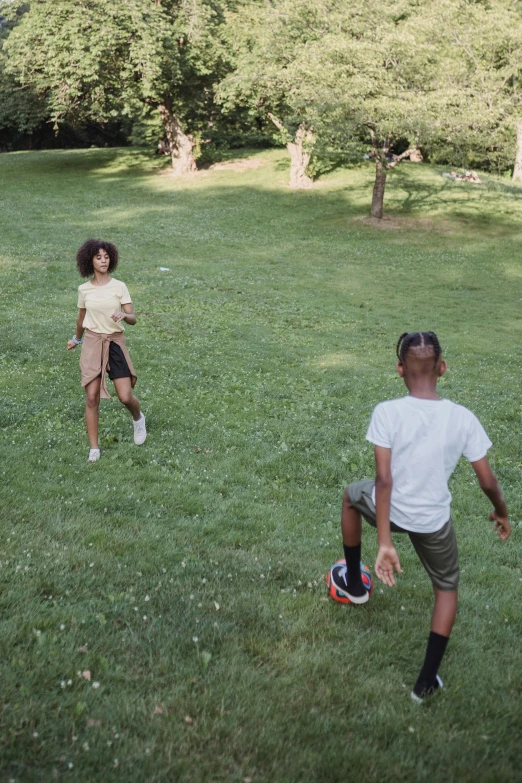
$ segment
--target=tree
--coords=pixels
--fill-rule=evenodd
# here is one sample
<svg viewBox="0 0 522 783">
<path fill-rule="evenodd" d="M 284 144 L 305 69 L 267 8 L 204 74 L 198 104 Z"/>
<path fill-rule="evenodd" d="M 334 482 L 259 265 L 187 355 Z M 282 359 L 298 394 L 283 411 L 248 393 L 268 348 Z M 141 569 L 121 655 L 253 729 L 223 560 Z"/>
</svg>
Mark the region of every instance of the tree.
<svg viewBox="0 0 522 783">
<path fill-rule="evenodd" d="M 508 94 L 515 98 L 515 79 L 521 48 L 519 15 L 510 0 L 433 0 L 429 3 L 410 0 L 279 0 L 238 12 L 229 18 L 235 54 L 235 71 L 220 84 L 219 95 L 225 104 L 243 101 L 255 112 L 261 112 L 278 126 L 284 141 L 298 149 L 301 157 L 290 168 L 295 175 L 304 158 L 305 136 L 316 157 L 333 153 L 360 156 L 365 145 L 375 162 L 375 177 L 370 214 L 382 219 L 387 175 L 406 158 L 420 155 L 419 148 L 451 150 L 451 156 L 492 165 L 505 159 L 508 139 L 512 137 Z M 400 155 L 391 155 L 397 145 L 408 146 Z M 520 105 L 518 93 L 511 106 Z"/>
<path fill-rule="evenodd" d="M 17 20 L 17 15 L 13 14 L 13 19 L 9 21 L 0 15 L 0 128 L 15 128 L 22 133 L 31 133 L 33 129 L 46 118 L 46 103 L 33 90 L 22 88 L 14 76 L 8 72 L 5 55 L 2 51 L 2 46 Z"/>
<path fill-rule="evenodd" d="M 247 3 L 227 16 L 227 42 L 233 59 L 234 69 L 218 86 L 217 96 L 225 111 L 231 111 L 238 106 L 247 106 L 252 117 L 270 121 L 278 131 L 278 137 L 287 147 L 290 157 L 290 186 L 294 188 L 311 188 L 313 179 L 306 173 L 316 136 L 313 125 L 309 120 L 307 101 L 302 86 L 302 66 L 306 59 L 306 47 L 313 41 L 318 41 L 330 25 L 329 17 L 335 6 L 334 0 L 312 0 L 304 3 L 300 0 L 282 0 L 276 3 Z"/>
<path fill-rule="evenodd" d="M 461 121 L 453 130 L 452 141 L 480 165 L 495 168 L 507 168 L 514 164 L 513 178 L 522 180 L 522 15 L 517 3 L 506 0 L 490 0 L 483 2 L 452 3 L 448 0 L 439 0 L 437 4 L 437 25 L 449 45 L 446 54 L 447 79 L 456 95 L 459 105 Z"/>
<path fill-rule="evenodd" d="M 376 178 L 371 214 L 382 218 L 382 207 L 387 171 L 403 158 L 388 163 L 387 155 L 393 142 L 405 137 L 411 138 L 415 148 L 429 125 L 426 95 L 431 88 L 430 45 L 416 39 L 410 18 L 417 7 L 415 0 L 391 0 L 387 3 L 376 0 L 281 0 L 273 5 L 253 6 L 231 15 L 228 24 L 235 51 L 235 70 L 219 85 L 218 96 L 227 107 L 238 102 L 248 103 L 253 113 L 261 112 L 276 125 L 291 154 L 291 184 L 304 187 L 312 184 L 304 169 L 312 146 L 320 155 L 328 146 L 361 155 L 361 140 L 370 143 L 376 164 Z"/>
<path fill-rule="evenodd" d="M 373 218 L 381 219 L 388 172 L 413 153 L 436 132 L 444 114 L 442 97 L 438 85 L 439 49 L 430 37 L 424 34 L 422 19 L 424 7 L 413 0 L 390 0 L 386 5 L 377 0 L 355 4 L 349 0 L 337 6 L 337 14 L 331 31 L 307 50 L 309 81 L 308 92 L 317 96 L 310 104 L 309 115 L 320 137 L 328 139 L 331 146 L 339 148 L 354 146 L 358 140 L 370 147 L 370 156 L 375 160 L 375 177 L 370 213 Z M 407 150 L 391 159 L 392 146 L 403 140 L 409 142 Z"/>
<path fill-rule="evenodd" d="M 159 111 L 170 146 L 174 171 L 179 175 L 195 170 L 193 135 L 185 130 L 187 126 L 193 131 L 204 125 L 212 102 L 212 83 L 224 66 L 224 51 L 215 36 L 216 30 L 222 22 L 221 6 L 199 0 L 189 3 L 184 0 L 114 0 L 110 3 L 100 0 L 53 0 L 33 0 L 2 46 L 6 72 L 22 91 L 31 91 L 46 105 L 49 118 L 57 130 L 62 122 L 77 123 L 89 120 L 104 122 L 120 116 L 134 116 L 148 106 Z M 22 1 L 18 0 L 5 9 L 11 19 L 25 7 Z"/>
<path fill-rule="evenodd" d="M 417 43 L 429 43 L 431 50 L 431 65 L 426 94 L 429 126 L 423 136 L 423 148 L 432 160 L 460 166 L 502 170 L 509 167 L 513 160 L 513 113 L 519 101 L 513 76 L 517 69 L 520 49 L 520 18 L 511 0 L 434 0 L 430 3 L 414 12 L 411 19 L 414 24 Z"/>
</svg>

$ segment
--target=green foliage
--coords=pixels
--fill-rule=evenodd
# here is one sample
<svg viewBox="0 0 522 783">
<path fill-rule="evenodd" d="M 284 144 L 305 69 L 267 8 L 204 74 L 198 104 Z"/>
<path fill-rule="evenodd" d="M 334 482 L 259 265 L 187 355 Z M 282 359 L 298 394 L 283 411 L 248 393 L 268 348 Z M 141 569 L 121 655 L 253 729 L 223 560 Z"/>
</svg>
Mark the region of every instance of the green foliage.
<svg viewBox="0 0 522 783">
<path fill-rule="evenodd" d="M 141 113 L 133 118 L 132 129 L 129 138 L 130 143 L 134 146 L 141 147 L 148 147 L 150 150 L 156 148 L 158 144 L 164 137 L 164 127 L 159 113 L 152 107 L 145 106 Z"/>
<path fill-rule="evenodd" d="M 440 0 L 422 4 L 414 0 L 335 0 L 279 0 L 269 3 L 222 0 L 163 0 L 72 1 L 18 0 L 0 5 L 6 23 L 0 32 L 0 127 L 28 134 L 47 120 L 57 126 L 112 122 L 128 117 L 133 144 L 155 144 L 164 133 L 153 113 L 163 103 L 182 125 L 204 141 L 237 133 L 287 143 L 302 125 L 312 131 L 307 142 L 314 155 L 309 170 L 313 175 L 330 168 L 339 160 L 353 160 L 372 144 L 377 155 L 401 138 L 421 146 L 432 160 L 502 171 L 513 161 L 514 125 L 521 112 L 520 65 L 522 30 L 519 8 L 509 0 L 483 2 Z M 281 126 L 278 130 L 267 117 L 271 112 Z M 219 104 L 214 99 L 217 84 Z"/>
<path fill-rule="evenodd" d="M 265 116 L 272 111 L 285 125 L 280 136 L 285 143 L 290 140 L 301 123 L 314 130 L 314 160 L 309 170 L 316 173 L 336 156 L 352 159 L 361 154 L 361 143 L 372 146 L 376 156 L 382 155 L 401 138 L 411 146 L 420 146 L 435 160 L 502 171 L 514 158 L 514 120 L 520 110 L 520 52 L 522 48 L 522 28 L 519 12 L 509 0 L 494 0 L 486 4 L 440 0 L 425 5 L 412 0 L 356 2 L 349 0 L 333 3 L 323 0 L 283 0 L 274 4 L 246 5 L 229 17 L 229 44 L 234 54 L 236 69 L 222 81 L 218 93 L 226 111 L 237 105 L 248 105 L 253 116 Z"/>
<path fill-rule="evenodd" d="M 307 98 L 302 94 L 304 89 L 302 68 L 308 46 L 321 38 L 330 27 L 330 17 L 336 5 L 327 1 L 302 3 L 298 0 L 284 0 L 275 4 L 244 4 L 228 15 L 226 32 L 228 46 L 233 57 L 234 69 L 219 85 L 218 98 L 225 112 L 233 111 L 237 106 L 247 106 L 253 119 L 260 118 L 266 122 L 270 111 L 285 125 L 285 130 L 278 132 L 277 137 L 285 143 L 293 139 L 299 126 L 309 120 Z"/>
<path fill-rule="evenodd" d="M 165 15 L 162 8 L 151 0 L 108 3 L 97 0 L 89 0 L 81 4 L 66 0 L 59 0 L 50 4 L 44 0 L 35 0 L 5 41 L 3 49 L 6 59 L 6 72 L 16 79 L 22 89 L 32 90 L 47 102 L 50 118 L 57 126 L 61 121 L 80 122 L 87 120 L 104 121 L 135 111 L 141 98 L 153 98 L 161 76 L 160 59 L 163 53 Z M 14 3 L 13 10 L 21 4 Z"/>
<path fill-rule="evenodd" d="M 432 16 L 428 18 L 426 35 L 432 28 L 438 31 L 442 48 L 438 76 L 447 95 L 445 112 L 451 120 L 439 121 L 440 132 L 428 141 L 427 149 L 432 159 L 451 162 L 460 165 L 500 171 L 512 167 L 515 153 L 515 139 L 514 126 L 522 111 L 520 86 L 522 73 L 522 18 L 516 4 L 503 0 L 493 0 L 487 3 L 453 3 L 448 0 L 440 0 L 432 6 Z"/>
<path fill-rule="evenodd" d="M 82 3 L 63 0 L 50 4 L 44 0 L 35 0 L 10 31 L 3 45 L 4 72 L 28 106 L 32 106 L 33 95 L 38 98 L 35 107 L 41 107 L 38 118 L 45 114 L 57 127 L 64 122 L 79 124 L 89 121 L 104 122 L 123 117 L 133 118 L 135 127 L 134 138 L 141 142 L 154 137 L 156 128 L 148 108 L 168 104 L 169 111 L 193 130 L 200 129 L 212 121 L 213 107 L 212 83 L 223 75 L 227 55 L 216 33 L 223 21 L 220 3 L 159 3 L 154 0 L 119 0 L 109 3 L 102 0 L 88 0 Z M 20 129 L 25 122 L 22 103 L 14 116 Z M 23 3 L 9 4 L 9 12 L 13 20 Z M 6 104 L 4 124 L 13 122 L 13 113 Z"/>
</svg>

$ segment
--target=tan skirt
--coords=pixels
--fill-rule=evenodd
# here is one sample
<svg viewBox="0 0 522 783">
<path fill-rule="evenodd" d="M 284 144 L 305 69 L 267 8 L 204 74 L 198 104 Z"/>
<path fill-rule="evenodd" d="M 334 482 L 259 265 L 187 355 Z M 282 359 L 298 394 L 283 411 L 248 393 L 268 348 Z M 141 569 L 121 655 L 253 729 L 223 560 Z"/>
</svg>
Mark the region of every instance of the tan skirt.
<svg viewBox="0 0 522 783">
<path fill-rule="evenodd" d="M 131 385 L 134 389 L 137 378 L 125 341 L 124 335 L 121 331 L 109 334 L 96 333 L 88 329 L 85 332 L 79 364 L 81 373 L 81 384 L 85 387 L 96 378 L 101 376 L 100 397 L 106 399 L 110 398 L 106 385 L 106 373 L 109 360 L 109 349 L 111 341 L 115 343 L 121 348 L 131 374 Z"/>
</svg>

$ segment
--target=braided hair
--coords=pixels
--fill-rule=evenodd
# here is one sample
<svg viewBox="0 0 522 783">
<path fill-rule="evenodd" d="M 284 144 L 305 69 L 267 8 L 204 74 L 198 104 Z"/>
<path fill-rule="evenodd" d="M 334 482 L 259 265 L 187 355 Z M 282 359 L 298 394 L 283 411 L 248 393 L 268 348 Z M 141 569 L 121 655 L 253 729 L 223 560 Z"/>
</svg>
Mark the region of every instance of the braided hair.
<svg viewBox="0 0 522 783">
<path fill-rule="evenodd" d="M 415 347 L 433 347 L 434 363 L 436 364 L 441 356 L 442 352 L 438 338 L 434 332 L 430 331 L 428 332 L 419 332 L 405 333 L 401 334 L 397 343 L 396 350 L 397 358 L 402 365 L 405 362 L 409 349 Z"/>
</svg>

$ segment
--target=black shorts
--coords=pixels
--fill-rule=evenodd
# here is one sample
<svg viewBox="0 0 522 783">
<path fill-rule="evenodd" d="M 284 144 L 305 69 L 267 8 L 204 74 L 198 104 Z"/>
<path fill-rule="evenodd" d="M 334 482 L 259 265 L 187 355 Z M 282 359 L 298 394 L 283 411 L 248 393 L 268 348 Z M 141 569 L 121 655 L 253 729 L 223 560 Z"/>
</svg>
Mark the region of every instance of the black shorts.
<svg viewBox="0 0 522 783">
<path fill-rule="evenodd" d="M 131 373 L 128 365 L 122 350 L 115 342 L 111 341 L 109 347 L 109 360 L 107 368 L 108 375 L 111 380 L 122 378 L 131 378 Z"/>
</svg>

